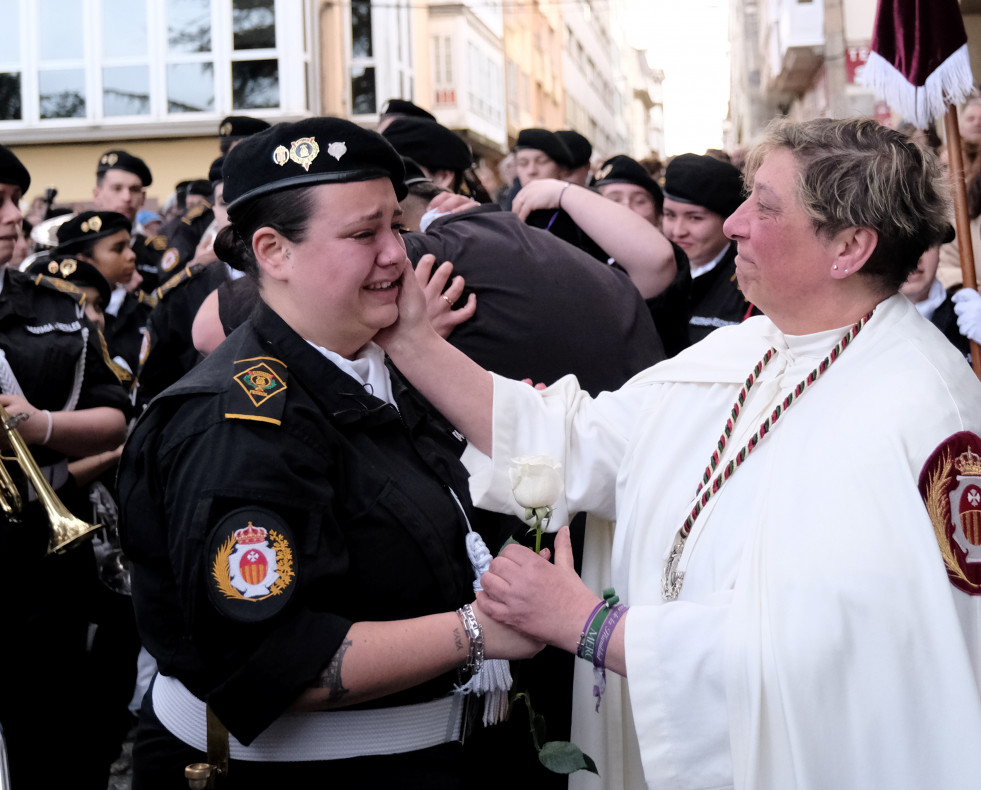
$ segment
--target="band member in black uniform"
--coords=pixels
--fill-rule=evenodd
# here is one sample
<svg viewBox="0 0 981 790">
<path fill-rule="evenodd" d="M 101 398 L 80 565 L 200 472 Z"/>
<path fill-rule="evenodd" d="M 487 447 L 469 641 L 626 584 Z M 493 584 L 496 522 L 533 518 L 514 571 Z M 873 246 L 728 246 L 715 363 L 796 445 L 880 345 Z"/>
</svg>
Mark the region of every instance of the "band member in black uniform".
<svg viewBox="0 0 981 790">
<path fill-rule="evenodd" d="M 8 682 L 8 690 L 0 696 L 0 718 L 7 741 L 13 787 L 66 787 L 105 790 L 110 764 L 117 755 L 122 736 L 115 738 L 115 753 L 106 755 L 107 702 L 98 688 L 93 688 L 87 665 L 86 642 L 91 616 L 90 607 L 98 585 L 91 546 L 85 541 L 65 553 L 46 556 L 49 540 L 49 506 L 34 498 L 18 463 L 3 461 L 19 489 L 24 508 L 19 515 L 0 515 L 0 534 L 8 560 L 5 571 L 4 648 L 0 653 L 0 672 Z M 30 184 L 29 174 L 12 152 L 0 145 L 0 341 L 1 403 L 10 415 L 25 415 L 16 429 L 60 501 L 84 518 L 91 512 L 88 501 L 80 496 L 67 471 L 67 458 L 88 456 L 111 450 L 124 440 L 126 428 L 127 394 L 106 361 L 96 328 L 84 317 L 82 293 L 68 283 L 39 276 L 33 278 L 8 266 L 22 216 L 17 204 Z"/>
<path fill-rule="evenodd" d="M 222 260 L 234 260 L 259 278 L 261 300 L 249 320 L 185 377 L 151 402 L 127 443 L 119 477 L 123 547 L 133 564 L 133 597 L 144 643 L 161 670 L 144 700 L 134 752 L 134 790 L 176 787 L 187 763 L 203 762 L 207 735 L 205 703 L 229 732 L 229 787 L 470 788 L 474 779 L 460 736 L 461 695 L 452 693 L 459 673 L 488 659 L 529 656 L 539 649 L 506 629 L 483 627 L 483 615 L 472 602 L 474 573 L 467 555 L 469 500 L 466 475 L 457 458 L 464 440 L 407 387 L 372 338 L 398 319 L 396 300 L 404 278 L 414 276 L 398 231 L 404 172 L 400 157 L 380 135 L 338 118 L 314 118 L 273 127 L 242 142 L 225 158 L 224 189 L 232 225 L 219 234 L 216 251 Z"/>
<path fill-rule="evenodd" d="M 100 157 L 96 173 L 96 185 L 93 191 L 93 204 L 96 210 L 122 213 L 133 225 L 146 197 L 146 188 L 152 184 L 152 176 L 149 168 L 143 160 L 123 150 L 109 150 Z M 136 266 L 143 279 L 140 286 L 147 294 L 159 285 L 158 265 L 166 243 L 155 236 L 148 238 L 138 232 L 132 236 L 132 246 L 136 256 Z"/>
<path fill-rule="evenodd" d="M 117 362 L 123 364 L 131 380 L 137 368 L 142 338 L 150 311 L 156 303 L 156 298 L 139 289 L 125 290 L 134 278 L 136 255 L 131 246 L 131 223 L 123 214 L 109 211 L 85 211 L 60 226 L 57 232 L 58 246 L 54 252 L 55 257 L 63 258 L 69 256 L 93 265 L 107 280 L 113 292 L 104 307 L 105 317 L 104 333 L 112 356 Z"/>
</svg>

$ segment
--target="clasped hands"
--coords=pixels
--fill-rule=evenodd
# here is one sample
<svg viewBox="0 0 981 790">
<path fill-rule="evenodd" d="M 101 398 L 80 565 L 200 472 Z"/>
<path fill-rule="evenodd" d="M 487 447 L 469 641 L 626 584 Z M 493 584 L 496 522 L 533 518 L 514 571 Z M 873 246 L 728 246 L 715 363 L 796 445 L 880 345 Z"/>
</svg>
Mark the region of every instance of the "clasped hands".
<svg viewBox="0 0 981 790">
<path fill-rule="evenodd" d="M 477 603 L 480 611 L 496 622 L 514 629 L 533 639 L 575 653 L 583 623 L 600 598 L 584 585 L 575 571 L 569 529 L 566 525 L 555 534 L 555 563 L 549 562 L 549 549 L 543 549 L 540 555 L 526 547 L 516 544 L 507 545 L 493 561 L 481 580 L 483 591 L 477 594 Z"/>
</svg>

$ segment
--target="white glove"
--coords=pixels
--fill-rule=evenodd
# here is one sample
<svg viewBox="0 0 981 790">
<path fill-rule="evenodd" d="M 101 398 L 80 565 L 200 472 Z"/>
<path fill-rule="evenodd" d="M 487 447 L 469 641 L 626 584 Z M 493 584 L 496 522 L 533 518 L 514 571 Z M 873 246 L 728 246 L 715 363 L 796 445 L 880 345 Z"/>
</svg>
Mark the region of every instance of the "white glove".
<svg viewBox="0 0 981 790">
<path fill-rule="evenodd" d="M 952 300 L 957 318 L 958 329 L 963 336 L 976 343 L 981 343 L 981 294 L 977 290 L 965 288 L 953 295 Z"/>
</svg>

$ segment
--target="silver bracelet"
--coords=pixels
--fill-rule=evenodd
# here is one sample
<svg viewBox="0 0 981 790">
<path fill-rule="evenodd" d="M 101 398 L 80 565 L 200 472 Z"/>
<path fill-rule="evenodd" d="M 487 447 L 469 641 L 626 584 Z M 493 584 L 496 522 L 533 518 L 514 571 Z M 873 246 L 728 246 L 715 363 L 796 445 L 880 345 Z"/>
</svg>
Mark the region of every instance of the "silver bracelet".
<svg viewBox="0 0 981 790">
<path fill-rule="evenodd" d="M 471 604 L 466 604 L 457 611 L 470 640 L 470 648 L 467 662 L 465 669 L 471 676 L 477 674 L 481 669 L 484 659 L 484 641 L 481 627 L 474 614 Z"/>
</svg>

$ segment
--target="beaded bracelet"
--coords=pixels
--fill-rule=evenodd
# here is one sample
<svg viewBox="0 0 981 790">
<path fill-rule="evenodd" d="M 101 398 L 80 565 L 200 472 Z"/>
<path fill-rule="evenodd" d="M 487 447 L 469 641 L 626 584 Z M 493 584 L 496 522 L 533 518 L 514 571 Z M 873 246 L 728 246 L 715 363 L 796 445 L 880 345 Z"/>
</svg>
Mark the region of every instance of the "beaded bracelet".
<svg viewBox="0 0 981 790">
<path fill-rule="evenodd" d="M 466 604 L 457 611 L 470 640 L 470 648 L 467 663 L 464 668 L 471 676 L 476 675 L 481 669 L 484 659 L 484 641 L 480 624 L 473 612 L 471 604 Z"/>
</svg>

